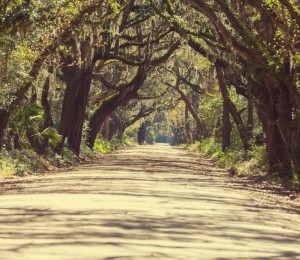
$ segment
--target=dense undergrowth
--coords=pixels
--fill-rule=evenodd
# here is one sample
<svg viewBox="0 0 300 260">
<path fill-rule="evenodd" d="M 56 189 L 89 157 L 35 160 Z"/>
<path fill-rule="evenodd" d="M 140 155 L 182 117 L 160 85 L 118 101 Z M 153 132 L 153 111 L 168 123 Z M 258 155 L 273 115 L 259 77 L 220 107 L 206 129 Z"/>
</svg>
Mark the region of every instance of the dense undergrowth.
<svg viewBox="0 0 300 260">
<path fill-rule="evenodd" d="M 216 142 L 214 137 L 211 137 L 200 142 L 196 142 L 193 144 L 186 144 L 182 146 L 192 152 L 198 152 L 211 159 L 216 162 L 220 166 L 228 170 L 231 174 L 236 175 L 245 175 L 252 176 L 257 175 L 264 176 L 268 176 L 270 181 L 273 181 L 283 186 L 286 186 L 284 182 L 275 173 L 271 176 L 268 175 L 268 168 L 269 168 L 267 156 L 266 149 L 265 145 L 258 146 L 254 146 L 253 149 L 246 154 L 244 150 L 242 149 L 239 150 L 230 148 L 224 152 L 220 143 Z M 299 182 L 295 174 L 294 181 L 285 188 L 294 189 L 299 189 Z"/>
<path fill-rule="evenodd" d="M 42 172 L 54 170 L 56 169 L 74 166 L 80 164 L 92 162 L 96 159 L 106 154 L 108 154 L 114 151 L 130 144 L 130 142 L 126 140 L 121 141 L 114 139 L 110 141 L 102 139 L 97 139 L 97 141 L 93 151 L 88 148 L 87 146 L 83 146 L 81 155 L 79 157 L 67 148 L 63 148 L 62 154 L 58 155 L 53 152 L 50 152 L 44 156 L 39 155 L 31 149 L 14 150 L 10 151 L 3 149 L 0 154 L 0 180 L 1 180 L 15 176 L 22 176 L 30 174 L 37 172 Z"/>
</svg>

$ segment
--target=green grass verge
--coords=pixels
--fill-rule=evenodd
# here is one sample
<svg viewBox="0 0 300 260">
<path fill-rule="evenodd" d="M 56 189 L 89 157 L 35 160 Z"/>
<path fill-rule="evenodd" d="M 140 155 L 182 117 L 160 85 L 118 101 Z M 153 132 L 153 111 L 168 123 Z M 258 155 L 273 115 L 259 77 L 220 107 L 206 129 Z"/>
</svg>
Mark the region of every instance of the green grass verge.
<svg viewBox="0 0 300 260">
<path fill-rule="evenodd" d="M 209 138 L 200 142 L 196 142 L 190 145 L 184 145 L 185 148 L 191 151 L 199 152 L 208 157 L 212 159 L 216 162 L 222 167 L 226 169 L 233 169 L 236 173 L 243 174 L 263 174 L 267 171 L 268 167 L 267 157 L 266 152 L 265 146 L 260 146 L 254 147 L 252 151 L 248 152 L 248 154 L 245 153 L 242 148 L 240 149 L 229 149 L 224 152 L 220 143 L 215 142 L 215 138 Z"/>
<path fill-rule="evenodd" d="M 65 167 L 76 165 L 87 161 L 88 158 L 90 162 L 94 158 L 110 153 L 127 145 L 130 145 L 130 142 L 123 140 L 124 141 L 115 140 L 109 141 L 102 139 L 97 139 L 93 150 L 89 149 L 86 145 L 82 145 L 81 149 L 81 153 L 80 158 L 76 155 L 66 147 L 63 148 L 61 155 L 50 153 L 44 156 L 41 156 L 29 149 L 17 150 L 9 151 L 3 150 L 0 154 L 0 180 L 11 177 L 16 176 L 22 176 L 36 172 L 42 172 L 52 170 L 56 168 Z"/>
</svg>

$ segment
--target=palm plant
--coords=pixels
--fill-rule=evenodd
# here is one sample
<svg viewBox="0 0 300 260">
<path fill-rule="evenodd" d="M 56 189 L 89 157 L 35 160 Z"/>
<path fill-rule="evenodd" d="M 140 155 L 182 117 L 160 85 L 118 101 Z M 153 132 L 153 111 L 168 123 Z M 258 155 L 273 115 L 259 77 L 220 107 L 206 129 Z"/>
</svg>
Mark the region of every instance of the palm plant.
<svg viewBox="0 0 300 260">
<path fill-rule="evenodd" d="M 36 103 L 26 103 L 18 109 L 12 117 L 10 123 L 10 125 L 16 135 L 18 135 L 20 140 L 26 139 L 30 142 L 31 147 L 39 153 L 43 153 L 48 149 L 49 144 L 53 147 L 60 141 L 61 137 L 57 131 L 54 127 L 49 127 L 45 128 L 41 127 L 43 125 L 44 117 L 44 112 L 43 108 Z"/>
</svg>

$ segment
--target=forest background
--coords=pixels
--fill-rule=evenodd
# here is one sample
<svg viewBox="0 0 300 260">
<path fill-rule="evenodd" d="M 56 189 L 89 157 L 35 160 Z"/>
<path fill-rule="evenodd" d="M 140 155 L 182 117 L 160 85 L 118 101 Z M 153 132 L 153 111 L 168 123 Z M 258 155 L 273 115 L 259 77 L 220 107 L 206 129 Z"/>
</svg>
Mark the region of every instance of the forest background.
<svg viewBox="0 0 300 260">
<path fill-rule="evenodd" d="M 0 177 L 48 169 L 54 166 L 62 166 L 115 149 L 128 140 L 140 143 L 169 142 L 173 145 L 185 145 L 210 157 L 229 169 L 232 174 L 264 174 L 288 188 L 299 188 L 300 166 L 300 5 L 297 0 L 137 0 L 56 0 L 52 1 L 34 0 L 0 0 L 0 144 L 1 150 Z"/>
</svg>

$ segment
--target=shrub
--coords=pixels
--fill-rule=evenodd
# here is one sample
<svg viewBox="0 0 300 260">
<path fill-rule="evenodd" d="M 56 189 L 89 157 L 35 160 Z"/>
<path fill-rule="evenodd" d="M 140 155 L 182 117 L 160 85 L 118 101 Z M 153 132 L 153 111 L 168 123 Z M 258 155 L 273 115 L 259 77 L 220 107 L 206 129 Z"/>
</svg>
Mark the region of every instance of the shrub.
<svg viewBox="0 0 300 260">
<path fill-rule="evenodd" d="M 123 145 L 123 142 L 119 140 L 115 139 L 109 141 L 105 139 L 101 139 L 97 138 L 95 142 L 94 149 L 95 152 L 99 152 L 103 154 L 107 154 L 119 148 Z"/>
<path fill-rule="evenodd" d="M 257 174 L 265 172 L 267 172 L 268 168 L 269 168 L 266 150 L 266 146 L 254 146 L 252 150 L 248 153 L 247 159 L 242 161 L 238 166 L 237 168 L 239 173 L 250 174 Z"/>
<path fill-rule="evenodd" d="M 196 142 L 191 145 L 185 145 L 184 147 L 190 150 L 190 151 L 199 152 L 217 162 L 221 166 L 228 169 L 233 169 L 239 173 L 244 174 L 256 174 L 266 172 L 268 168 L 268 163 L 265 146 L 255 146 L 247 155 L 242 148 L 236 149 L 230 148 L 223 152 L 221 143 L 216 142 L 215 138 L 211 137 L 201 141 L 202 142 Z"/>
<path fill-rule="evenodd" d="M 9 177 L 15 174 L 16 170 L 15 164 L 8 159 L 6 158 L 0 160 L 0 179 L 4 178 L 5 177 Z"/>
</svg>

